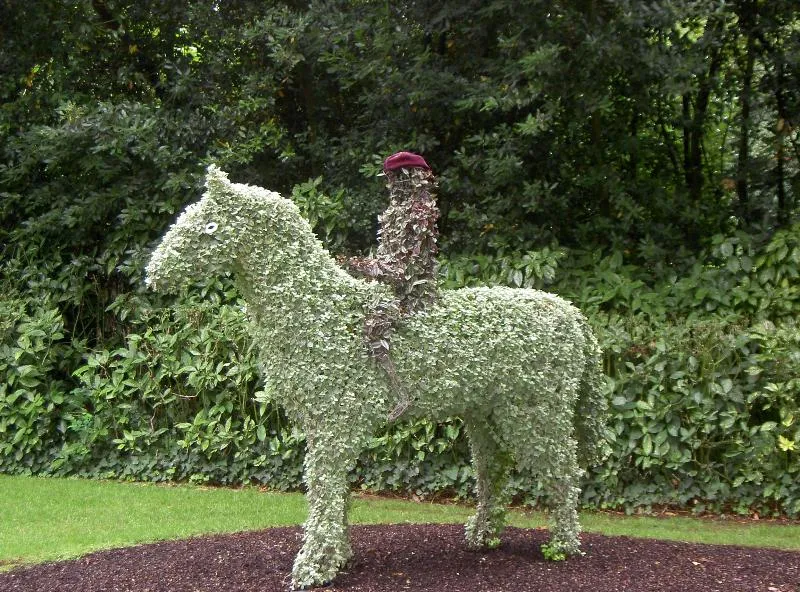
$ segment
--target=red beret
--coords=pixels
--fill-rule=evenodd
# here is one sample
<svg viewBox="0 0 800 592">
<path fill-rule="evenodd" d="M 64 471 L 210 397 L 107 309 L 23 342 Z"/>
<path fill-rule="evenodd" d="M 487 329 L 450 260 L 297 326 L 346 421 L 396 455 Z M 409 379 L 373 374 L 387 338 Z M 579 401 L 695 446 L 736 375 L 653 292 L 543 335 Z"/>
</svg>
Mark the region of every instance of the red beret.
<svg viewBox="0 0 800 592">
<path fill-rule="evenodd" d="M 422 156 L 409 152 L 402 151 L 394 154 L 388 157 L 384 162 L 383 168 L 384 172 L 395 170 L 402 168 L 422 168 L 430 170 L 430 167 Z"/>
</svg>

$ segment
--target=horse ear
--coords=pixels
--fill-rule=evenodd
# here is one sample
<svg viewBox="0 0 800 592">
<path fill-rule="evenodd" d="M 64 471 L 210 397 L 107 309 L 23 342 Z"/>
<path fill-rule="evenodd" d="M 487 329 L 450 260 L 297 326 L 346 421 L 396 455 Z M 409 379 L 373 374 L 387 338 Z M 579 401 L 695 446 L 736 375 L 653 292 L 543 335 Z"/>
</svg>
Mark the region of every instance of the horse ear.
<svg viewBox="0 0 800 592">
<path fill-rule="evenodd" d="M 206 182 L 205 181 L 206 188 L 215 193 L 221 192 L 231 184 L 228 178 L 228 174 L 214 164 L 210 164 L 207 169 Z"/>
</svg>

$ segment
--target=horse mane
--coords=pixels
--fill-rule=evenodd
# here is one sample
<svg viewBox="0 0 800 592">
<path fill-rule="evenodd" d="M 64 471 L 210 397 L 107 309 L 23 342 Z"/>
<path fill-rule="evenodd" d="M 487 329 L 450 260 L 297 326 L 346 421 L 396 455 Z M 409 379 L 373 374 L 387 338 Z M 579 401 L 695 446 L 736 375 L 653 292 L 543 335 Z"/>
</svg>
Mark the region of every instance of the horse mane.
<svg viewBox="0 0 800 592">
<path fill-rule="evenodd" d="M 253 185 L 231 182 L 226 173 L 214 165 L 210 165 L 206 179 L 207 195 L 221 207 L 230 206 L 238 220 L 248 220 L 256 225 L 248 229 L 253 241 L 267 240 L 279 242 L 282 250 L 289 250 L 296 259 L 295 271 L 315 276 L 321 281 L 329 282 L 356 292 L 371 292 L 383 290 L 377 285 L 352 276 L 341 267 L 323 244 L 295 202 L 277 192 Z M 270 225 L 272 232 L 265 232 L 258 224 Z"/>
</svg>

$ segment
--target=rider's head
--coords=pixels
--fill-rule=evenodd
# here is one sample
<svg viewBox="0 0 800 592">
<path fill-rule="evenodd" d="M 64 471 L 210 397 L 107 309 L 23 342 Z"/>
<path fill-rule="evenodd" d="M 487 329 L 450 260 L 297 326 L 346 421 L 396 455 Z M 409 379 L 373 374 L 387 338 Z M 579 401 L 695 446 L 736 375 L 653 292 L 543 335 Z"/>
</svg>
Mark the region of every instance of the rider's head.
<svg viewBox="0 0 800 592">
<path fill-rule="evenodd" d="M 417 154 L 405 151 L 400 151 L 384 159 L 383 171 L 387 178 L 390 188 L 394 185 L 397 185 L 409 183 L 413 177 L 425 181 L 426 185 L 435 183 L 434 177 L 430 167 L 423 157 Z"/>
<path fill-rule="evenodd" d="M 390 156 L 385 159 L 383 167 L 384 173 L 391 171 L 396 171 L 404 168 L 408 169 L 415 168 L 419 168 L 431 170 L 429 166 L 422 156 L 411 152 L 401 151 Z"/>
</svg>

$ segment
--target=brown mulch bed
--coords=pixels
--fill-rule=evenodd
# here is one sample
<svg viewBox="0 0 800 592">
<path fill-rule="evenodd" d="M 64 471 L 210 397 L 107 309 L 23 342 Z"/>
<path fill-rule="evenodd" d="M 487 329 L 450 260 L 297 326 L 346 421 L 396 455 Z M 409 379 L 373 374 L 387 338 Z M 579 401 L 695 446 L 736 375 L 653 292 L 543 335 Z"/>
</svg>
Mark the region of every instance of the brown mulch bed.
<svg viewBox="0 0 800 592">
<path fill-rule="evenodd" d="M 411 590 L 418 592 L 582 592 L 640 592 L 663 591 L 701 592 L 800 592 L 800 552 L 725 546 L 717 546 L 582 534 L 584 555 L 564 562 L 546 562 L 538 548 L 547 538 L 546 530 L 507 529 L 501 548 L 481 553 L 465 549 L 462 526 L 456 525 L 353 526 L 354 562 L 326 591 L 331 592 L 393 592 Z M 172 541 L 94 553 L 79 559 L 20 568 L 0 574 L 0 591 L 167 592 L 204 592 L 219 591 L 286 592 L 289 588 L 289 574 L 300 543 L 300 528 L 277 528 L 261 531 Z"/>
</svg>

